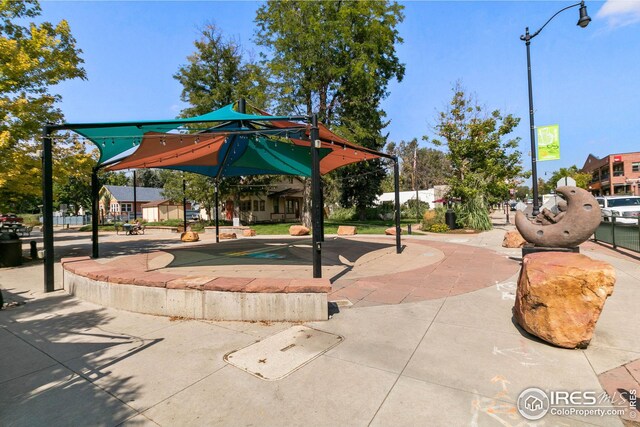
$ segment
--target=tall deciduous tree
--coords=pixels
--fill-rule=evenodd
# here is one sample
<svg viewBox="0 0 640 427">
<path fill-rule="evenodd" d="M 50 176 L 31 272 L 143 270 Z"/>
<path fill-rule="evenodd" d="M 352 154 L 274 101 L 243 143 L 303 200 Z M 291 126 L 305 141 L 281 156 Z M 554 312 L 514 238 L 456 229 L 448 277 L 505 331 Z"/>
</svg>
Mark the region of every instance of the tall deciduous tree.
<svg viewBox="0 0 640 427">
<path fill-rule="evenodd" d="M 462 209 L 472 208 L 473 212 L 465 212 L 465 217 L 481 218 L 474 224 L 483 224 L 483 228 L 491 227 L 487 212 L 488 204 L 503 200 L 508 197 L 509 183 L 522 175 L 521 154 L 517 149 L 519 138 L 506 138 L 519 123 L 519 119 L 510 114 L 504 115 L 498 110 L 487 112 L 471 96 L 467 95 L 461 85 L 457 84 L 453 89 L 454 95 L 448 107 L 439 114 L 439 120 L 436 126 L 438 138 L 431 141 L 438 146 L 446 146 L 448 150 L 447 156 L 451 164 L 452 174 L 449 180 L 451 196 L 462 198 Z"/>
<path fill-rule="evenodd" d="M 591 174 L 582 172 L 576 165 L 573 165 L 568 168 L 561 168 L 553 173 L 551 177 L 547 182 L 547 189 L 555 189 L 558 181 L 562 178 L 568 177 L 573 178 L 576 182 L 576 186 L 580 188 L 587 189 L 588 185 L 591 181 Z"/>
<path fill-rule="evenodd" d="M 20 1 L 0 1 L 0 202 L 0 209 L 19 206 L 27 198 L 38 198 L 41 191 L 40 186 L 39 158 L 35 155 L 39 144 L 34 140 L 40 135 L 43 123 L 61 121 L 62 113 L 55 105 L 61 96 L 49 92 L 49 87 L 68 79 L 86 77 L 81 58 L 67 21 L 63 20 L 56 24 L 45 22 L 38 24 L 26 22 L 40 15 L 41 10 L 38 2 L 34 0 Z M 26 185 L 32 182 L 36 185 Z"/>
<path fill-rule="evenodd" d="M 401 6 L 394 2 L 366 0 L 355 2 L 321 1 L 271 1 L 259 8 L 256 19 L 258 27 L 256 42 L 268 49 L 265 64 L 269 68 L 277 95 L 278 108 L 281 113 L 310 114 L 317 112 L 321 122 L 358 144 L 375 149 L 382 149 L 386 139 L 381 133 L 386 124 L 380 102 L 386 96 L 389 81 L 395 78 L 400 81 L 404 74 L 404 67 L 396 56 L 395 45 L 402 42 L 396 28 L 403 18 Z M 380 183 L 385 173 L 379 161 L 367 164 L 360 163 L 343 169 L 339 174 L 343 185 L 342 203 L 355 205 L 361 215 L 380 191 Z M 303 211 L 304 223 L 309 224 L 310 202 L 307 196 Z M 343 179 L 348 176 L 357 176 L 364 179 Z"/>
<path fill-rule="evenodd" d="M 202 30 L 200 39 L 195 42 L 196 51 L 187 58 L 188 63 L 182 66 L 174 76 L 183 86 L 181 99 L 191 105 L 182 111 L 181 115 L 185 117 L 207 113 L 243 98 L 260 108 L 267 108 L 269 104 L 268 80 L 262 67 L 258 65 L 238 42 L 225 38 L 221 31 L 210 24 Z M 187 198 L 199 202 L 210 212 L 213 206 L 213 179 L 188 173 L 183 175 L 187 182 Z M 255 184 L 263 184 L 272 181 L 272 176 L 242 178 L 238 177 L 225 178 L 220 184 L 220 200 L 230 197 L 238 199 L 242 183 Z M 182 184 L 183 174 L 173 174 L 165 175 L 164 189 L 167 197 L 182 200 Z"/>
<path fill-rule="evenodd" d="M 402 191 L 433 188 L 433 186 L 446 184 L 448 179 L 451 174 L 451 167 L 445 153 L 436 149 L 424 147 L 419 147 L 417 139 L 414 139 L 408 142 L 402 140 L 397 144 L 393 143 L 389 143 L 387 147 L 387 152 L 396 156 L 401 160 L 400 177 L 400 186 Z"/>
<path fill-rule="evenodd" d="M 178 71 L 173 77 L 181 83 L 183 87 L 181 99 L 190 105 L 181 112 L 183 117 L 203 114 L 232 103 L 241 98 L 246 98 L 258 107 L 263 108 L 267 107 L 268 101 L 267 89 L 268 81 L 263 69 L 255 62 L 239 42 L 225 38 L 221 31 L 212 25 L 208 25 L 201 32 L 200 38 L 194 42 L 196 51 L 187 58 L 187 64 L 180 67 Z"/>
</svg>

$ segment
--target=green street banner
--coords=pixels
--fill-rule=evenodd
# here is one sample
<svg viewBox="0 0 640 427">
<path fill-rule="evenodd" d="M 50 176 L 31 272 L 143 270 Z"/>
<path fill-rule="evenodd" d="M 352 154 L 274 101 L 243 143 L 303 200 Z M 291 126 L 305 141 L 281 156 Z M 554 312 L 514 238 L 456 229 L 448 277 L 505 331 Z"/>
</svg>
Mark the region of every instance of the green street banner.
<svg viewBox="0 0 640 427">
<path fill-rule="evenodd" d="M 547 126 L 543 126 L 537 127 L 537 161 L 557 160 L 560 159 L 559 125 L 551 125 Z"/>
</svg>

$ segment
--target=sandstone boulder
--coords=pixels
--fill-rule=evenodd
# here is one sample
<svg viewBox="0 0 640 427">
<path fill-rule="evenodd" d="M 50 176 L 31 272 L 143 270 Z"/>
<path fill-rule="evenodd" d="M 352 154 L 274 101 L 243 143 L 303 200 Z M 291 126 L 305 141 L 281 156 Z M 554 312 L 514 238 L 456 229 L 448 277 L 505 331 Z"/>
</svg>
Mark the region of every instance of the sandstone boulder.
<svg viewBox="0 0 640 427">
<path fill-rule="evenodd" d="M 517 230 L 512 230 L 505 233 L 503 241 L 502 246 L 506 248 L 521 248 L 527 243 L 522 236 Z"/>
<path fill-rule="evenodd" d="M 186 242 L 194 242 L 199 240 L 199 236 L 197 232 L 188 231 L 181 234 L 181 241 Z"/>
<path fill-rule="evenodd" d="M 237 237 L 238 236 L 234 233 L 233 233 L 224 232 L 219 234 L 219 239 L 221 240 L 236 239 Z"/>
<path fill-rule="evenodd" d="M 357 230 L 355 226 L 339 226 L 337 233 L 337 234 L 341 236 L 350 235 L 355 235 L 357 234 Z"/>
<path fill-rule="evenodd" d="M 301 225 L 292 225 L 289 229 L 289 234 L 292 236 L 301 236 L 308 235 L 310 232 L 309 228 L 306 227 Z"/>
<path fill-rule="evenodd" d="M 597 321 L 603 308 L 606 298 L 612 294 L 615 281 L 615 272 L 612 266 L 606 262 L 594 260 L 582 254 L 556 252 L 531 253 L 524 258 L 517 289 L 515 305 L 513 309 L 514 317 L 518 324 L 528 332 L 544 340 L 560 347 L 571 348 L 586 348 L 590 341 Z"/>
<path fill-rule="evenodd" d="M 246 237 L 252 237 L 256 236 L 256 230 L 252 229 L 244 229 L 243 232 L 243 236 Z"/>
<path fill-rule="evenodd" d="M 390 227 L 385 230 L 385 234 L 388 235 L 396 235 L 396 228 L 394 227 Z M 402 229 L 401 232 L 402 234 Z"/>
</svg>

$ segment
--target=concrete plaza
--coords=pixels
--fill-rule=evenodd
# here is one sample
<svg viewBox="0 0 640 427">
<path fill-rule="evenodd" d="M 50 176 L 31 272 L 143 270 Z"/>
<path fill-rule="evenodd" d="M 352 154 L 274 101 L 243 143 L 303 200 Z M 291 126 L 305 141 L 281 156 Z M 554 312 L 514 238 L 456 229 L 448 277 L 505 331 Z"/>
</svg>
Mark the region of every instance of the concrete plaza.
<svg viewBox="0 0 640 427">
<path fill-rule="evenodd" d="M 339 309 L 328 321 L 305 323 L 308 327 L 340 336 L 343 341 L 282 379 L 268 382 L 224 362 L 225 355 L 295 326 L 288 323 L 250 323 L 204 321 L 144 315 L 97 306 L 69 296 L 64 290 L 43 294 L 42 263 L 28 263 L 20 267 L 0 269 L 0 285 L 6 302 L 17 303 L 0 312 L 0 424 L 10 426 L 61 425 L 227 425 L 442 425 L 501 426 L 540 425 L 634 425 L 618 416 L 547 416 L 532 423 L 519 416 L 515 403 L 521 391 L 530 387 L 552 390 L 582 391 L 629 390 L 640 380 L 638 326 L 640 322 L 640 260 L 590 242 L 583 244 L 582 253 L 614 265 L 618 282 L 604 309 L 588 350 L 561 350 L 534 339 L 514 325 L 511 314 L 521 251 L 500 246 L 507 225 L 480 234 L 405 236 L 406 254 L 395 266 L 391 257 L 342 273 L 329 266 L 327 273 L 334 276 L 334 289 L 329 299 L 339 302 Z M 176 235 L 119 236 L 105 233 L 100 247 L 111 258 L 152 250 L 173 251 L 179 244 Z M 56 255 L 78 256 L 90 254 L 89 235 L 62 230 L 56 233 Z M 290 268 L 311 269 L 299 262 L 266 274 L 281 275 Z M 200 273 L 203 265 L 181 265 Z M 57 282 L 62 272 L 56 263 Z M 384 243 L 383 237 L 371 238 Z"/>
</svg>

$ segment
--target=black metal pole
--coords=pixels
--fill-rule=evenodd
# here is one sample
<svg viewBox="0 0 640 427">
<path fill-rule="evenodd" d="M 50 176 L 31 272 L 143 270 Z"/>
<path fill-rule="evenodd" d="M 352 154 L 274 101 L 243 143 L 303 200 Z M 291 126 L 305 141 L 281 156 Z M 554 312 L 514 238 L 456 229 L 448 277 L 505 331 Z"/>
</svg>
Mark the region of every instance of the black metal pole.
<svg viewBox="0 0 640 427">
<path fill-rule="evenodd" d="M 525 38 L 527 57 L 528 87 L 529 107 L 530 129 L 530 143 L 532 167 L 532 180 L 533 202 L 533 208 L 532 215 L 536 217 L 539 213 L 538 189 L 537 166 L 537 154 L 535 140 L 534 110 L 533 99 L 531 69 L 530 48 L 531 37 L 528 26 L 526 27 Z"/>
<path fill-rule="evenodd" d="M 44 292 L 50 292 L 54 291 L 54 247 L 53 212 L 53 188 L 52 177 L 53 173 L 52 154 L 52 144 L 51 134 L 52 130 L 49 125 L 45 125 L 43 129 L 43 152 L 42 159 L 43 181 L 42 185 L 43 191 L 43 239 L 45 255 L 44 260 Z"/>
<path fill-rule="evenodd" d="M 325 241 L 324 230 L 324 184 L 321 177 L 320 173 L 318 173 L 318 178 L 320 182 L 320 201 L 319 205 L 320 215 L 320 241 L 323 242 Z"/>
<path fill-rule="evenodd" d="M 214 207 L 216 238 L 216 243 L 219 243 L 219 182 L 217 178 L 215 179 L 214 190 L 215 191 L 214 198 Z"/>
<path fill-rule="evenodd" d="M 402 251 L 401 247 L 401 243 L 400 212 L 400 208 L 399 185 L 399 165 L 398 158 L 394 156 L 394 180 L 395 202 L 395 216 L 396 246 L 396 250 L 399 255 Z"/>
<path fill-rule="evenodd" d="M 312 244 L 313 278 L 322 278 L 321 252 L 322 248 L 321 233 L 322 223 L 321 218 L 321 189 L 319 168 L 319 134 L 317 114 L 313 114 L 311 121 L 311 129 L 310 133 L 311 145 L 312 174 L 311 178 L 312 192 Z"/>
<path fill-rule="evenodd" d="M 92 211 L 92 258 L 99 258 L 99 243 L 98 239 L 99 217 L 99 189 L 98 168 L 93 168 L 91 177 Z"/>
<path fill-rule="evenodd" d="M 186 205 L 187 201 L 186 194 L 186 181 L 183 176 L 182 184 L 183 194 L 183 227 L 184 227 L 183 231 L 186 232 L 187 230 L 187 210 Z"/>
<path fill-rule="evenodd" d="M 136 172 L 134 169 L 133 174 L 133 201 L 134 221 L 138 220 L 137 219 L 137 185 Z"/>
</svg>

